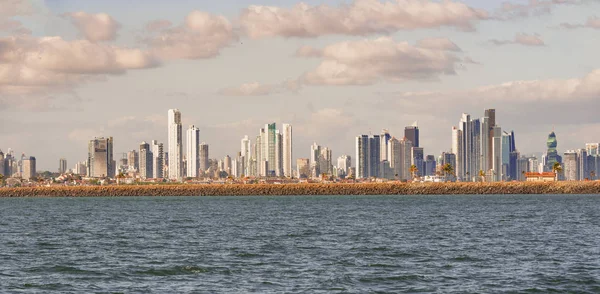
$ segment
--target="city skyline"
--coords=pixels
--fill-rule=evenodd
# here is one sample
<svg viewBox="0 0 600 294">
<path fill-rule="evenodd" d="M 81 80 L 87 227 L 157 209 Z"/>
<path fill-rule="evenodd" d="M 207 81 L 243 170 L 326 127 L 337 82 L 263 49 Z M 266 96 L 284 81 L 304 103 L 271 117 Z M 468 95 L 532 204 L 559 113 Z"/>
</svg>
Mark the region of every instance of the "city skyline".
<svg viewBox="0 0 600 294">
<path fill-rule="evenodd" d="M 595 142 L 600 123 L 593 110 L 598 108 L 600 62 L 594 57 L 600 44 L 596 37 L 599 1 L 513 1 L 504 6 L 502 1 L 436 1 L 396 0 L 323 1 L 309 0 L 304 7 L 297 1 L 259 1 L 179 2 L 168 5 L 153 1 L 122 1 L 14 0 L 0 7 L 0 121 L 0 142 L 5 153 L 7 147 L 36 157 L 38 170 L 57 170 L 57 158 L 66 157 L 69 167 L 87 157 L 84 146 L 96 136 L 115 137 L 115 154 L 130 151 L 144 141 L 169 142 L 164 123 L 164 109 L 178 108 L 186 113 L 182 126 L 196 125 L 201 131 L 201 141 L 229 147 L 210 150 L 212 159 L 236 154 L 240 134 L 254 134 L 256 125 L 289 123 L 294 126 L 294 159 L 306 156 L 303 147 L 316 142 L 333 149 L 334 159 L 343 154 L 355 155 L 353 140 L 358 134 L 378 134 L 383 127 L 400 138 L 404 128 L 417 120 L 424 135 L 419 143 L 429 155 L 448 151 L 448 125 L 455 125 L 459 113 L 479 114 L 484 108 L 497 108 L 503 129 L 517 131 L 521 154 L 540 153 L 549 131 L 554 129 L 561 139 L 560 151 L 577 149 L 587 142 Z M 393 17 L 424 2 L 416 17 Z M 336 19 L 361 14 L 366 22 L 350 17 L 344 27 Z M 270 16 L 282 16 L 292 22 L 274 23 Z M 381 56 L 385 62 L 376 64 L 370 56 Z M 445 15 L 452 7 L 458 18 Z M 138 13 L 131 15 L 125 11 L 134 9 Z"/>
</svg>

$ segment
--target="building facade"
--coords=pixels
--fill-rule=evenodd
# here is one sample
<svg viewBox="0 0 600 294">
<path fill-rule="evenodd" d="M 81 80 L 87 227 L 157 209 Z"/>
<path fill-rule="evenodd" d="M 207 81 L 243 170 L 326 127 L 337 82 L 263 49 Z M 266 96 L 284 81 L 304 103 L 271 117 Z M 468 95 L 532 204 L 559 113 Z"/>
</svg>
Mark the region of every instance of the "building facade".
<svg viewBox="0 0 600 294">
<path fill-rule="evenodd" d="M 181 112 L 177 109 L 170 109 L 168 112 L 168 173 L 168 178 L 172 180 L 181 181 L 183 172 L 182 166 L 183 156 L 182 128 L 181 117 Z"/>
</svg>

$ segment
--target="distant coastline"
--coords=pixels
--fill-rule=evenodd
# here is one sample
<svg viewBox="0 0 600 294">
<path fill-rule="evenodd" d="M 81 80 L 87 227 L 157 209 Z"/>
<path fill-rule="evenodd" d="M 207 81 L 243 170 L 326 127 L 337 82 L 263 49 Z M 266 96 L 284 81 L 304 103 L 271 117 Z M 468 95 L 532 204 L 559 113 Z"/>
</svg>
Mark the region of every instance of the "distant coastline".
<svg viewBox="0 0 600 294">
<path fill-rule="evenodd" d="M 458 195 L 525 194 L 600 194 L 600 181 L 593 182 L 562 182 L 540 183 L 517 182 L 501 183 L 371 183 L 345 184 L 286 184 L 282 185 L 270 184 L 250 184 L 246 185 L 236 184 L 176 185 L 154 185 L 132 186 L 127 185 L 115 186 L 94 186 L 72 187 L 65 186 L 6 188 L 0 188 L 0 197 L 119 197 L 154 196 L 276 196 L 341 195 Z"/>
</svg>

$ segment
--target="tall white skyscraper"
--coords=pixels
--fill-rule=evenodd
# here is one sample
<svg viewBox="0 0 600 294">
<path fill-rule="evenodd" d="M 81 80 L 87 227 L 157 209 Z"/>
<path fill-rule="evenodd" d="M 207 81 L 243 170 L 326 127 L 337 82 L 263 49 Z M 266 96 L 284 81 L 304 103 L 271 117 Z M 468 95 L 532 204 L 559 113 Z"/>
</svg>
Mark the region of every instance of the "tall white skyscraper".
<svg viewBox="0 0 600 294">
<path fill-rule="evenodd" d="M 241 141 L 241 156 L 244 161 L 243 166 L 243 171 L 239 171 L 242 173 L 247 176 L 251 175 L 250 169 L 251 153 L 251 142 L 248 136 L 245 136 Z"/>
<path fill-rule="evenodd" d="M 293 153 L 292 148 L 293 144 L 292 137 L 292 126 L 289 124 L 283 124 L 283 128 L 282 132 L 283 138 L 283 168 L 284 176 L 289 178 L 292 177 L 292 167 Z"/>
<path fill-rule="evenodd" d="M 463 132 L 459 129 L 453 126 L 452 133 L 452 152 L 456 158 L 456 164 L 454 172 L 457 177 L 462 179 L 462 175 L 464 168 L 463 160 L 464 156 L 463 149 Z"/>
<path fill-rule="evenodd" d="M 191 177 L 194 178 L 198 177 L 198 173 L 200 160 L 200 151 L 199 147 L 200 143 L 200 130 L 192 124 L 187 131 L 187 157 L 186 155 L 187 163 L 187 177 Z"/>
<path fill-rule="evenodd" d="M 277 177 L 282 177 L 284 176 L 283 167 L 283 136 L 278 129 L 275 136 L 276 140 L 275 148 L 276 158 L 275 169 L 275 173 Z"/>
<path fill-rule="evenodd" d="M 182 158 L 183 152 L 182 135 L 181 112 L 177 109 L 170 109 L 168 113 L 168 163 L 169 179 L 174 180 L 182 180 Z"/>
<path fill-rule="evenodd" d="M 503 176 L 502 171 L 502 134 L 501 127 L 495 125 L 493 128 L 493 155 L 493 177 L 492 177 L 494 181 L 501 181 Z"/>
<path fill-rule="evenodd" d="M 276 167 L 277 163 L 276 159 L 277 157 L 276 150 L 277 146 L 276 141 L 276 123 L 265 124 L 265 136 L 266 140 L 262 142 L 263 144 L 265 157 L 263 159 L 267 162 L 266 166 L 267 168 L 265 176 L 276 176 Z"/>
</svg>

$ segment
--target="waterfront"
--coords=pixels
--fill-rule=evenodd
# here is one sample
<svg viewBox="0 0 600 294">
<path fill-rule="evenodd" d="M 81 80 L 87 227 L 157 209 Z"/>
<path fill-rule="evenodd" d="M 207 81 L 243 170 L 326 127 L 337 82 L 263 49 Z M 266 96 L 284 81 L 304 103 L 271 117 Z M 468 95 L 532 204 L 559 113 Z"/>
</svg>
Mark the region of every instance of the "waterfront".
<svg viewBox="0 0 600 294">
<path fill-rule="evenodd" d="M 158 293 L 173 292 L 228 293 L 335 292 L 345 293 L 450 292 L 600 292 L 600 196 L 567 195 L 457 196 L 452 197 L 437 196 L 253 197 L 190 197 L 0 199 L 0 292 L 95 292 Z"/>
<path fill-rule="evenodd" d="M 488 183 L 399 183 L 401 182 L 343 184 L 339 183 L 325 184 L 223 184 L 197 185 L 190 184 L 168 185 L 121 185 L 99 186 L 79 186 L 75 187 L 65 186 L 6 188 L 0 190 L 0 197 L 109 197 L 151 196 L 292 196 L 305 195 L 437 195 L 472 195 L 483 194 L 487 195 L 510 194 L 600 194 L 600 181 L 587 181 L 583 182 L 514 182 Z"/>
</svg>

